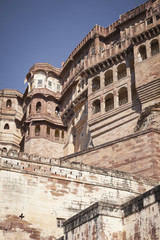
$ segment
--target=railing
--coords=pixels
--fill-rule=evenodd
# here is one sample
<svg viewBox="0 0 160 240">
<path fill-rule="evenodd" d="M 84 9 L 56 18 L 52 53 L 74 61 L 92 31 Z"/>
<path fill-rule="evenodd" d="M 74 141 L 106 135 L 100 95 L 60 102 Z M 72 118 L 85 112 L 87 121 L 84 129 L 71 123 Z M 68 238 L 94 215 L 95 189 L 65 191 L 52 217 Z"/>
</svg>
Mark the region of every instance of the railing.
<svg viewBox="0 0 160 240">
<path fill-rule="evenodd" d="M 111 105 L 107 105 L 105 108 L 106 112 L 110 110 L 114 109 L 114 104 L 109 104 Z"/>
<path fill-rule="evenodd" d="M 126 98 L 122 99 L 119 101 L 119 106 L 120 106 L 127 103 L 128 101 L 128 99 Z"/>
<path fill-rule="evenodd" d="M 118 80 L 119 80 L 126 77 L 127 76 L 126 71 L 123 72 L 118 74 Z"/>
<path fill-rule="evenodd" d="M 106 86 L 112 83 L 113 82 L 113 78 L 109 78 L 111 79 L 105 79 L 105 86 Z"/>
</svg>

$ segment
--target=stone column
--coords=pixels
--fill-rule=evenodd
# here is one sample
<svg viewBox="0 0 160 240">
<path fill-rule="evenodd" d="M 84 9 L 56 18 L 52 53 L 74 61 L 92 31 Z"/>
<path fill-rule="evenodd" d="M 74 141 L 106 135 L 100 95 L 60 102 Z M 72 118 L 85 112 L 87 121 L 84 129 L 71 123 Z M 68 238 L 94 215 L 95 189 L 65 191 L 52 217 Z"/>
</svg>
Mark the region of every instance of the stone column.
<svg viewBox="0 0 160 240">
<path fill-rule="evenodd" d="M 128 98 L 128 102 L 132 102 L 132 98 L 131 87 L 131 81 L 128 81 L 127 86 Z"/>
<path fill-rule="evenodd" d="M 113 73 L 113 82 L 116 82 L 118 80 L 117 75 L 117 65 L 113 65 L 113 69 L 112 67 Z"/>
<path fill-rule="evenodd" d="M 100 88 L 103 89 L 105 85 L 104 82 L 105 79 L 104 74 L 102 71 L 100 74 Z"/>
<path fill-rule="evenodd" d="M 119 94 L 118 90 L 120 89 L 116 89 L 113 91 L 114 99 L 114 108 L 120 107 L 119 106 Z"/>
<path fill-rule="evenodd" d="M 146 52 L 147 58 L 151 57 L 151 48 L 150 41 L 148 39 L 146 42 Z"/>
<path fill-rule="evenodd" d="M 104 96 L 101 96 L 100 98 L 101 110 L 101 114 L 104 114 L 105 112 L 105 103 Z"/>
</svg>

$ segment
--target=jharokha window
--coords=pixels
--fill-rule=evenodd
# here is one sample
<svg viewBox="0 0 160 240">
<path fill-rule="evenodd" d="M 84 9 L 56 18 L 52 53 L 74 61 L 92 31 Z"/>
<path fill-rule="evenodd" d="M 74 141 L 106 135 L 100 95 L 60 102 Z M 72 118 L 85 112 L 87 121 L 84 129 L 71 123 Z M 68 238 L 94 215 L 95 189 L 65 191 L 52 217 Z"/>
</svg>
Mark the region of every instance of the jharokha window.
<svg viewBox="0 0 160 240">
<path fill-rule="evenodd" d="M 37 102 L 36 107 L 36 112 L 41 112 L 41 102 Z"/>
<path fill-rule="evenodd" d="M 35 128 L 35 136 L 40 136 L 40 125 L 36 125 Z"/>
</svg>

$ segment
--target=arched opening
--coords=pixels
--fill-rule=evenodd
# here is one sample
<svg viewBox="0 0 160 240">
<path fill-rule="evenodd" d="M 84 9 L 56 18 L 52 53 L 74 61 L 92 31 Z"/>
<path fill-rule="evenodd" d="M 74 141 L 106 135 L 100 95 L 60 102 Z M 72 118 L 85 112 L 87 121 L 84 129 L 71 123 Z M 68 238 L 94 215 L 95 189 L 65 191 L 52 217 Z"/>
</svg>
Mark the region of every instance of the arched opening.
<svg viewBox="0 0 160 240">
<path fill-rule="evenodd" d="M 37 102 L 36 107 L 36 112 L 41 112 L 41 102 Z"/>
<path fill-rule="evenodd" d="M 40 125 L 36 125 L 35 128 L 35 136 L 40 136 Z"/>
<path fill-rule="evenodd" d="M 147 59 L 146 45 L 145 47 L 145 45 L 141 45 L 139 48 L 138 53 L 138 62 L 140 62 L 146 59 Z"/>
<path fill-rule="evenodd" d="M 12 106 L 12 102 L 9 98 L 6 103 L 6 107 L 8 107 L 8 108 Z"/>
<path fill-rule="evenodd" d="M 127 89 L 126 87 L 122 87 L 119 91 L 119 106 L 126 104 L 128 102 L 128 98 Z"/>
<path fill-rule="evenodd" d="M 64 130 L 62 130 L 61 135 L 62 141 L 64 141 Z"/>
<path fill-rule="evenodd" d="M 29 115 L 31 112 L 31 103 L 29 106 Z"/>
<path fill-rule="evenodd" d="M 55 131 L 55 140 L 59 140 L 60 134 L 59 130 L 57 128 Z"/>
<path fill-rule="evenodd" d="M 105 110 L 106 112 L 112 109 L 114 109 L 114 98 L 112 93 L 111 93 L 107 95 L 105 99 Z"/>
<path fill-rule="evenodd" d="M 58 117 L 60 113 L 60 109 L 59 106 L 56 106 L 55 111 L 55 113 Z"/>
<path fill-rule="evenodd" d="M 112 70 L 108 70 L 105 74 L 105 86 L 109 85 L 110 84 L 113 82 L 113 71 Z"/>
<path fill-rule="evenodd" d="M 99 88 L 100 90 L 100 77 L 97 77 L 93 79 L 92 82 L 92 91 L 94 92 L 98 90 Z"/>
<path fill-rule="evenodd" d="M 157 39 L 155 39 L 151 41 L 151 56 L 153 56 L 159 53 L 159 43 Z"/>
<path fill-rule="evenodd" d="M 51 127 L 47 126 L 46 133 L 47 137 L 51 136 L 50 135 L 50 128 Z"/>
<path fill-rule="evenodd" d="M 92 105 L 92 110 L 93 114 L 95 114 L 99 112 L 100 112 L 101 108 L 100 107 L 100 100 L 98 99 L 94 101 Z"/>
<path fill-rule="evenodd" d="M 7 148 L 5 147 L 3 147 L 2 150 L 3 152 L 7 152 Z"/>
<path fill-rule="evenodd" d="M 8 123 L 7 122 L 4 126 L 4 129 L 8 130 L 10 128 Z"/>
<path fill-rule="evenodd" d="M 84 87 L 84 79 L 82 79 L 81 84 L 82 90 Z"/>
<path fill-rule="evenodd" d="M 127 64 L 123 63 L 119 65 L 118 68 L 118 80 L 122 79 L 122 78 L 126 77 L 127 73 L 126 69 L 126 65 Z"/>
</svg>

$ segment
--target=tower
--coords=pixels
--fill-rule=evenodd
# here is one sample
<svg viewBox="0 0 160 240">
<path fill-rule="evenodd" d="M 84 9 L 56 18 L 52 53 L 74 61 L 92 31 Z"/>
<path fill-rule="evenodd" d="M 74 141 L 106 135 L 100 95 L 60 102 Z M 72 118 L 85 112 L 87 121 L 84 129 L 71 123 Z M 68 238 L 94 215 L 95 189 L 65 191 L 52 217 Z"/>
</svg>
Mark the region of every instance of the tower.
<svg viewBox="0 0 160 240">
<path fill-rule="evenodd" d="M 27 81 L 28 85 L 23 101 L 23 111 L 24 113 L 22 121 L 23 125 L 23 138 L 21 144 L 21 149 L 31 154 L 39 154 L 43 155 L 47 157 L 56 157 L 63 156 L 63 149 L 65 137 L 65 132 L 66 128 L 61 120 L 61 109 L 58 100 L 60 96 L 61 84 L 58 76 L 59 70 L 55 68 L 51 65 L 44 63 L 38 63 L 33 66 L 30 70 L 26 77 L 25 81 Z"/>
</svg>

